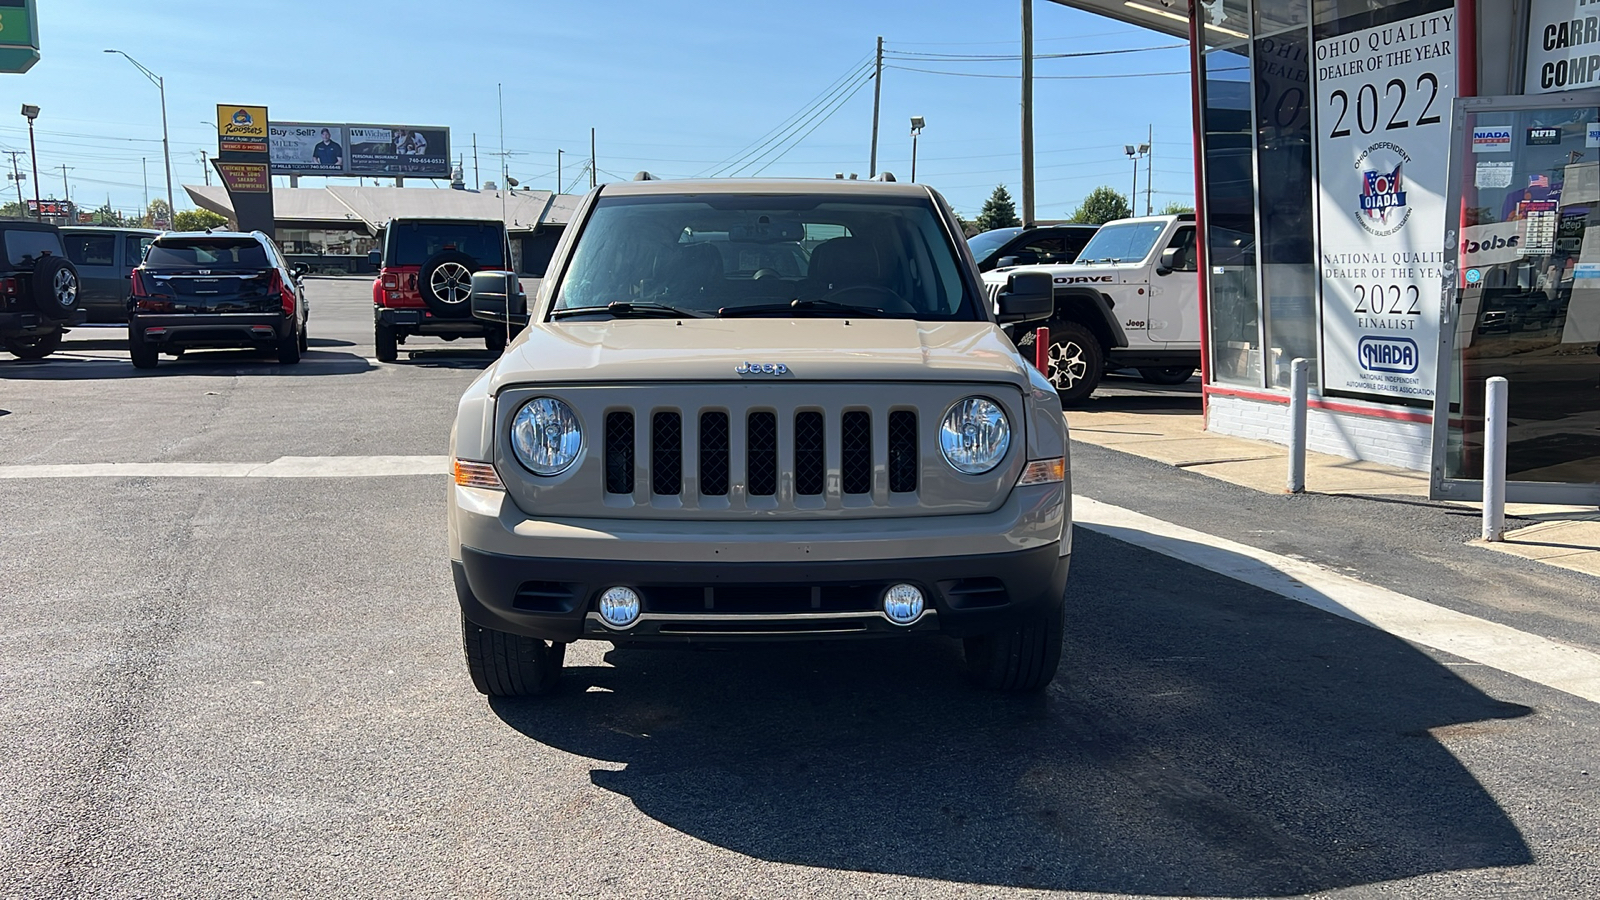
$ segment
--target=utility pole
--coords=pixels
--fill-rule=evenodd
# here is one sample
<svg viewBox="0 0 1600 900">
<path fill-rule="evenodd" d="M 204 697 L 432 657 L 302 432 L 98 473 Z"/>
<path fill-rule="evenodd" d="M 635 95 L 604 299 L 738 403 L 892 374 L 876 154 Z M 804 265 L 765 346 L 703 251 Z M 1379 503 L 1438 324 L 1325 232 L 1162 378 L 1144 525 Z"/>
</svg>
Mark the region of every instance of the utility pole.
<svg viewBox="0 0 1600 900">
<path fill-rule="evenodd" d="M 202 169 L 205 185 L 210 187 L 210 166 L 207 151 L 202 150 L 197 151 Z"/>
<path fill-rule="evenodd" d="M 1021 98 L 1022 114 L 1021 137 L 1022 171 L 1022 219 L 1025 227 L 1032 227 L 1035 223 L 1034 145 L 1033 122 L 1033 33 L 1032 0 L 1022 0 L 1022 93 Z"/>
<path fill-rule="evenodd" d="M 58 167 L 61 171 L 63 177 L 64 199 L 70 206 L 70 190 L 68 182 L 68 172 L 71 167 L 64 165 Z"/>
<path fill-rule="evenodd" d="M 878 36 L 876 46 L 876 57 L 874 81 L 874 99 L 871 150 L 869 169 L 869 179 L 876 176 L 879 130 L 879 124 L 881 105 L 881 83 L 883 67 L 883 50 L 884 40 L 882 36 Z"/>
<path fill-rule="evenodd" d="M 473 144 L 474 166 L 474 190 L 481 190 L 481 183 L 479 175 L 479 158 L 476 137 L 474 132 L 472 138 Z"/>
<path fill-rule="evenodd" d="M 1153 123 L 1147 125 L 1147 145 L 1150 149 L 1147 154 L 1147 206 L 1146 215 L 1153 215 Z"/>
<path fill-rule="evenodd" d="M 562 158 L 564 151 L 558 148 L 557 153 L 558 158 L 557 163 L 557 175 L 558 177 L 556 194 L 558 195 L 562 193 L 564 185 L 562 178 Z"/>
<path fill-rule="evenodd" d="M 595 130 L 592 126 L 591 131 L 591 150 L 590 171 L 591 191 L 597 186 L 597 162 L 595 150 Z"/>
<path fill-rule="evenodd" d="M 27 177 L 20 173 L 17 160 L 20 155 L 22 155 L 20 151 L 5 151 L 11 158 L 13 166 L 13 172 L 11 178 L 15 184 L 17 191 L 19 212 L 25 212 L 26 208 L 22 192 L 21 181 Z"/>
<path fill-rule="evenodd" d="M 147 221 L 148 217 L 149 201 L 149 196 L 147 162 L 147 158 L 141 158 L 143 174 L 144 190 L 144 204 L 141 211 L 141 222 Z"/>
</svg>

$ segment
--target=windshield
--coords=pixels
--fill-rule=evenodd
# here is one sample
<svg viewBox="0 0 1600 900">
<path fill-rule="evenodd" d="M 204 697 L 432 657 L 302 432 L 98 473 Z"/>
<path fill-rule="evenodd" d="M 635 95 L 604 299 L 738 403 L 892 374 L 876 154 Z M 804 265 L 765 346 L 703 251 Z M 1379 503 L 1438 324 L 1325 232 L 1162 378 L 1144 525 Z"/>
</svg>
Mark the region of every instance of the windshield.
<svg viewBox="0 0 1600 900">
<path fill-rule="evenodd" d="M 451 223 L 401 222 L 390 225 L 388 247 L 384 259 L 384 266 L 422 266 L 437 254 L 447 251 L 457 251 L 471 257 L 479 268 L 504 268 L 504 231 L 500 223 Z"/>
<path fill-rule="evenodd" d="M 160 238 L 150 246 L 144 263 L 147 268 L 175 267 L 182 268 L 261 269 L 272 265 L 263 246 L 252 238 L 209 238 Z"/>
<path fill-rule="evenodd" d="M 843 315 L 855 312 L 896 318 L 977 320 L 984 314 L 967 289 L 955 250 L 929 201 L 910 198 L 857 198 L 737 195 L 601 198 L 584 228 L 558 292 L 554 312 L 590 308 L 603 315 L 610 304 L 665 307 L 698 315 Z"/>
<path fill-rule="evenodd" d="M 1147 256 L 1167 227 L 1167 222 L 1156 221 L 1152 222 L 1133 222 L 1106 225 L 1100 228 L 1078 256 L 1076 262 L 1082 264 L 1113 261 L 1128 262 L 1140 262 Z"/>
<path fill-rule="evenodd" d="M 1023 231 L 1022 227 L 993 230 L 976 235 L 968 239 L 968 243 L 975 258 L 982 260 L 994 252 Z"/>
<path fill-rule="evenodd" d="M 7 257 L 11 265 L 17 267 L 30 267 L 43 255 L 63 256 L 61 241 L 54 231 L 38 231 L 19 229 L 7 229 L 5 233 L 5 246 Z"/>
</svg>

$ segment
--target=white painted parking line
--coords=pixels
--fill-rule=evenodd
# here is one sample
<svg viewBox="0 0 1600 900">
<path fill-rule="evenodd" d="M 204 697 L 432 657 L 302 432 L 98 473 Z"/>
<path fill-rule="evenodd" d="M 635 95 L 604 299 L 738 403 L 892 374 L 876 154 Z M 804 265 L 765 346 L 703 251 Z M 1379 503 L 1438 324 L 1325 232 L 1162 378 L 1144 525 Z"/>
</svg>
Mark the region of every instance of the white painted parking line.
<svg viewBox="0 0 1600 900">
<path fill-rule="evenodd" d="M 1075 494 L 1073 512 L 1078 525 L 1381 630 L 1408 641 L 1457 656 L 1600 704 L 1600 655 L 1366 583 L 1313 564 L 1241 544 Z"/>
<path fill-rule="evenodd" d="M 444 475 L 449 473 L 449 456 L 358 456 L 286 457 L 265 463 L 200 463 L 190 462 L 144 463 L 56 464 L 0 466 L 0 479 L 143 477 L 194 478 L 334 478 Z"/>
</svg>

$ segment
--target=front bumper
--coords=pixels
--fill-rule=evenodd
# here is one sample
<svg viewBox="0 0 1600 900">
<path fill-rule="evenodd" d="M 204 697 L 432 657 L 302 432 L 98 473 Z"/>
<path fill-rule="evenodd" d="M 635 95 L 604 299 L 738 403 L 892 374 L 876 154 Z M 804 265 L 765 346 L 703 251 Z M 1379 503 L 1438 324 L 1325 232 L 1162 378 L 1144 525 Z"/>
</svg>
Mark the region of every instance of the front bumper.
<svg viewBox="0 0 1600 900">
<path fill-rule="evenodd" d="M 164 346 L 203 347 L 249 347 L 277 343 L 293 334 L 294 319 L 282 313 L 204 313 L 198 314 L 139 314 L 129 317 L 129 337 Z"/>
<path fill-rule="evenodd" d="M 473 318 L 458 318 L 454 319 L 440 318 L 425 308 L 397 308 L 374 306 L 375 322 L 395 329 L 400 335 L 457 336 L 480 336 L 503 326 Z"/>
<path fill-rule="evenodd" d="M 451 486 L 450 541 L 458 598 L 466 618 L 482 626 L 561 642 L 587 638 L 626 640 L 728 640 L 867 636 L 929 630 L 960 637 L 992 632 L 1063 601 L 1070 551 L 1070 513 L 1064 484 L 1018 487 L 999 510 L 982 514 L 839 521 L 831 519 L 746 522 L 579 519 L 545 520 L 527 516 L 502 492 Z M 599 593 L 618 584 L 636 589 L 642 597 L 642 619 L 626 631 L 607 628 L 594 613 Z M 929 611 L 911 627 L 894 624 L 881 614 L 882 591 L 901 581 L 921 587 Z"/>
<path fill-rule="evenodd" d="M 917 559 L 758 563 L 627 562 L 502 556 L 463 547 L 462 560 L 451 563 L 458 599 L 466 619 L 485 627 L 565 643 L 583 638 L 625 641 L 697 641 L 831 639 L 929 632 L 961 637 L 992 633 L 1063 602 L 1070 558 L 1055 543 L 1012 553 Z M 642 598 L 640 619 L 624 630 L 606 626 L 595 611 L 598 594 L 615 584 L 633 587 Z M 919 586 L 929 606 L 912 625 L 896 625 L 881 612 L 881 595 L 890 585 L 904 582 Z"/>
</svg>

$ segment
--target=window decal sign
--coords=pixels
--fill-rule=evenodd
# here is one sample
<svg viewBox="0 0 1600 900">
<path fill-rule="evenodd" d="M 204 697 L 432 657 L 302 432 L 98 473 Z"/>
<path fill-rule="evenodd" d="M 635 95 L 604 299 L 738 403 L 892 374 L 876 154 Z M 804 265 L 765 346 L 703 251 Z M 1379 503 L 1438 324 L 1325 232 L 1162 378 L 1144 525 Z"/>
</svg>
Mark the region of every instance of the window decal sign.
<svg viewBox="0 0 1600 900">
<path fill-rule="evenodd" d="M 1440 11 L 1317 41 L 1317 143 L 1321 220 L 1322 390 L 1381 401 L 1417 403 L 1433 399 L 1443 272 L 1451 104 L 1455 98 L 1454 11 Z M 1510 126 L 1474 128 L 1471 147 L 1475 153 L 1511 153 L 1514 139 Z M 1509 252 L 1498 233 L 1480 251 L 1492 256 Z M 1479 176 L 1498 180 L 1503 174 L 1497 166 Z M 1360 65 L 1347 64 L 1358 54 Z"/>
</svg>

